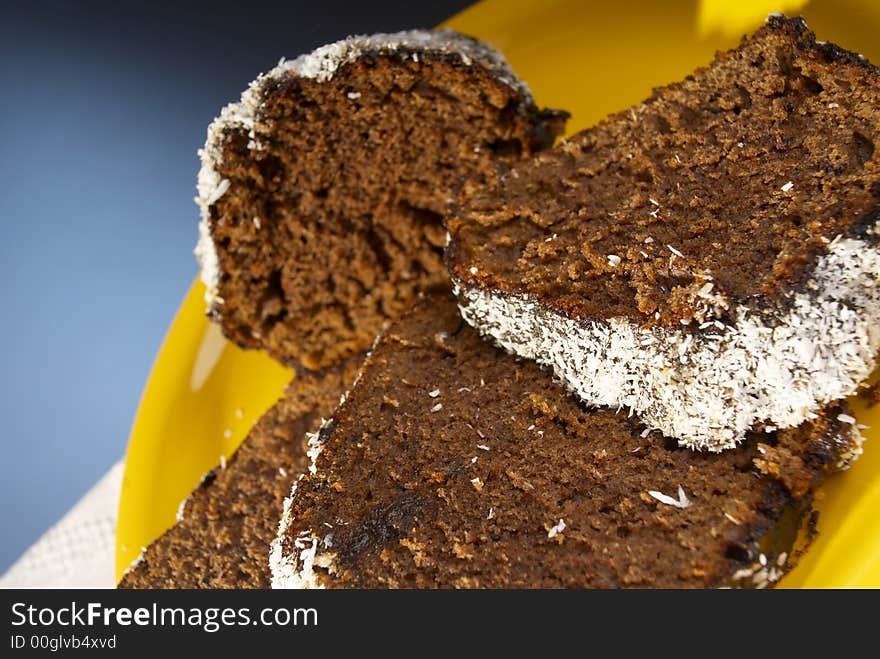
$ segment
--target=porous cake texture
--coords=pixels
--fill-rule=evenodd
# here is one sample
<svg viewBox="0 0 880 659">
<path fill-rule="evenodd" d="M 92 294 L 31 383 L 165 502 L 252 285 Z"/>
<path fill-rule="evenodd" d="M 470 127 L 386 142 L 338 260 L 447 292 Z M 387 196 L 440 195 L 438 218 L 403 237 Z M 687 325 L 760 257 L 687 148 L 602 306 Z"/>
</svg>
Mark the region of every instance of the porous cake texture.
<svg viewBox="0 0 880 659">
<path fill-rule="evenodd" d="M 446 29 L 351 37 L 277 66 L 251 83 L 239 102 L 227 106 L 209 128 L 198 183 L 201 218 L 197 251 L 209 313 L 229 338 L 244 347 L 264 349 L 281 362 L 319 370 L 367 348 L 385 320 L 410 307 L 419 291 L 449 288 L 449 279 L 441 257 L 446 239 L 444 220 L 453 195 L 467 176 L 477 184 L 500 164 L 550 145 L 563 128 L 566 113 L 538 110 L 529 92 L 496 49 Z"/>
</svg>

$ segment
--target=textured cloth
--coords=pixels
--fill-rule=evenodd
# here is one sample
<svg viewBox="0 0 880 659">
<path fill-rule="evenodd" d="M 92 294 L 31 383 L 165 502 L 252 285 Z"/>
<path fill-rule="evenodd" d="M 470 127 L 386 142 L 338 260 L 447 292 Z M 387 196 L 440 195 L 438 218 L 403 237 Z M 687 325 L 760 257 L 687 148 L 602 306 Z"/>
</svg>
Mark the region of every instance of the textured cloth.
<svg viewBox="0 0 880 659">
<path fill-rule="evenodd" d="M 26 587 L 100 587 L 115 588 L 115 535 L 118 503 L 123 471 L 123 462 L 119 461 L 74 505 L 72 509 L 19 558 L 0 579 L 0 588 Z"/>
</svg>

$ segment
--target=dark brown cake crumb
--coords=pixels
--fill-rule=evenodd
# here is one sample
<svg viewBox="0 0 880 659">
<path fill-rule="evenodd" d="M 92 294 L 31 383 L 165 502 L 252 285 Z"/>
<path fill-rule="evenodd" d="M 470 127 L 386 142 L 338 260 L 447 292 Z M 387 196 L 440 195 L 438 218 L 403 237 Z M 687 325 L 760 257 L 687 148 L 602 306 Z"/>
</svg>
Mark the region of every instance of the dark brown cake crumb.
<svg viewBox="0 0 880 659">
<path fill-rule="evenodd" d="M 220 265 L 217 292 L 209 311 L 230 339 L 245 347 L 264 349 L 280 361 L 320 370 L 367 348 L 385 321 L 410 307 L 419 291 L 447 290 L 450 282 L 441 256 L 446 242 L 445 218 L 451 199 L 465 177 L 471 176 L 476 185 L 500 164 L 550 145 L 564 123 L 565 113 L 539 111 L 523 87 L 476 58 L 459 52 L 460 47 L 481 53 L 486 47 L 462 36 L 446 32 L 434 39 L 449 46 L 444 50 L 406 46 L 388 51 L 365 52 L 338 67 L 328 80 L 289 72 L 259 81 L 254 126 L 228 127 L 221 132 L 217 162 L 210 163 L 210 177 L 229 182 L 217 200 L 209 200 L 210 235 Z"/>
<path fill-rule="evenodd" d="M 785 572 L 796 529 L 810 508 L 812 491 L 854 448 L 843 402 L 833 406 L 816 420 L 793 430 L 751 433 L 743 447 L 720 454 L 695 453 L 656 433 L 645 433 L 635 416 L 583 409 L 535 365 L 492 348 L 462 322 L 452 300 L 434 298 L 395 322 L 376 344 L 356 384 L 316 440 L 316 471 L 297 483 L 272 554 L 273 585 L 383 588 L 494 587 L 662 587 L 767 586 Z"/>
<path fill-rule="evenodd" d="M 709 282 L 712 296 L 722 295 L 731 308 L 738 302 L 778 303 L 785 293 L 799 287 L 830 241 L 840 234 L 872 240 L 866 233 L 880 218 L 880 76 L 876 67 L 834 46 L 817 42 L 802 20 L 773 17 L 769 24 L 682 81 L 657 90 L 648 100 L 570 138 L 516 167 L 517 176 L 504 175 L 492 186 L 472 186 L 463 197 L 458 217 L 450 222 L 451 244 L 446 256 L 454 277 L 471 287 L 521 293 L 574 319 L 632 318 L 638 322 L 680 328 L 680 321 L 696 318 L 701 289 Z"/>
<path fill-rule="evenodd" d="M 289 493 L 291 485 L 307 468 L 305 437 L 307 432 L 313 432 L 338 403 L 340 396 L 354 379 L 359 360 L 352 359 L 342 367 L 320 374 L 300 375 L 288 386 L 284 397 L 261 418 L 225 466 L 209 472 L 187 501 L 178 522 L 150 545 L 118 584 L 122 588 L 269 588 L 268 547 L 275 535 L 284 497 Z"/>
</svg>

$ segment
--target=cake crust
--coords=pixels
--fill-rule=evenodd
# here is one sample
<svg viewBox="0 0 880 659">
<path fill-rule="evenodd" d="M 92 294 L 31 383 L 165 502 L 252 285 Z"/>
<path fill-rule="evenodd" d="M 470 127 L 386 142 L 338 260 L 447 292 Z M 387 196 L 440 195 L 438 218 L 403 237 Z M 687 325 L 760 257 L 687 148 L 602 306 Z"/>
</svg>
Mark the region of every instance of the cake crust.
<svg viewBox="0 0 880 659">
<path fill-rule="evenodd" d="M 853 394 L 875 366 L 880 342 L 880 219 L 880 72 L 861 57 L 815 39 L 802 20 L 772 16 L 764 28 L 681 82 L 655 91 L 649 100 L 567 140 L 501 176 L 488 188 L 465 191 L 458 214 L 449 224 L 451 241 L 445 254 L 466 320 L 504 348 L 551 368 L 585 403 L 637 411 L 648 424 L 694 449 L 717 451 L 735 446 L 756 425 L 795 427 L 832 401 Z"/>
</svg>

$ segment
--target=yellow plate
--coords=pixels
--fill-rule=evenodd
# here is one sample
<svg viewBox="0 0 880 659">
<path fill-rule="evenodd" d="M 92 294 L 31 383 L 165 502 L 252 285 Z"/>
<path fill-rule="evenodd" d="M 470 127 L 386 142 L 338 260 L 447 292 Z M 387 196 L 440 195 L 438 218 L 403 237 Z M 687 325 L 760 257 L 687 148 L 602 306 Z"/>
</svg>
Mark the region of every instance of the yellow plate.
<svg viewBox="0 0 880 659">
<path fill-rule="evenodd" d="M 734 47 L 742 34 L 755 29 L 772 10 L 804 14 L 821 39 L 834 41 L 880 63 L 880 3 L 875 0 L 804 1 L 800 0 L 721 0 L 649 2 L 591 2 L 583 0 L 486 0 L 448 21 L 448 25 L 493 43 L 504 51 L 516 71 L 528 82 L 540 104 L 571 110 L 570 132 L 590 126 L 609 113 L 645 99 L 652 87 L 676 80 L 710 60 L 716 49 Z M 292 373 L 261 354 L 243 351 L 226 343 L 204 317 L 203 288 L 198 282 L 192 287 L 173 322 L 147 382 L 130 438 L 118 518 L 116 563 L 117 578 L 146 545 L 173 523 L 178 505 L 206 472 L 235 449 L 257 417 L 277 399 Z M 827 587 L 880 586 L 880 461 L 876 430 L 869 430 L 866 454 L 847 474 L 833 477 L 821 491 L 819 537 L 799 567 L 785 579 L 783 586 Z M 856 401 L 856 415 L 863 424 L 880 426 L 880 407 L 869 410 Z"/>
</svg>

